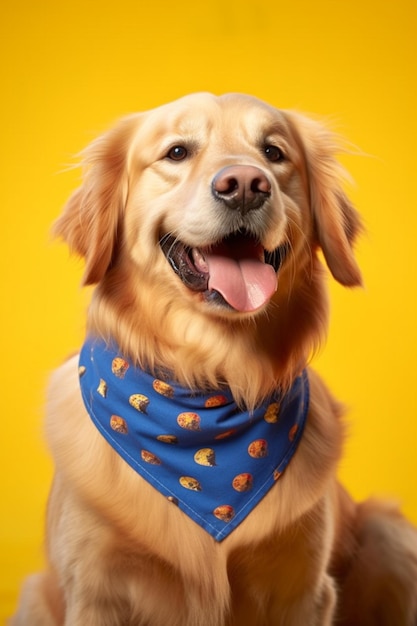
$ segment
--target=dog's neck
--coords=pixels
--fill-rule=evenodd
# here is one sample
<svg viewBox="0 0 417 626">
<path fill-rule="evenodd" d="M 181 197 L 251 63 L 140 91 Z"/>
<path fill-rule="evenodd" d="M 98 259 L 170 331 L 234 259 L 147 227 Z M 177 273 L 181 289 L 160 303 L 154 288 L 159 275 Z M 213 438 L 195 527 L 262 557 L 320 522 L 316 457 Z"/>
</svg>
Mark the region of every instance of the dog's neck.
<svg viewBox="0 0 417 626">
<path fill-rule="evenodd" d="M 296 450 L 302 435 L 308 409 L 308 380 L 305 372 L 295 380 L 286 394 L 278 390 L 253 410 L 239 408 L 228 388 L 214 389 L 207 393 L 181 386 L 162 377 L 158 379 L 131 364 L 115 345 L 108 345 L 99 339 L 88 339 L 84 345 L 80 359 L 80 384 L 85 405 L 96 427 L 120 456 L 144 478 L 210 533 L 219 541 L 229 534 L 264 496 L 284 471 Z"/>
<path fill-rule="evenodd" d="M 313 351 L 317 349 L 325 334 L 327 323 L 327 302 L 320 265 L 315 261 L 318 265 L 314 270 L 305 273 L 311 279 L 300 284 L 281 279 L 277 293 L 266 310 L 247 319 L 219 318 L 185 296 L 182 301 L 172 285 L 167 285 L 161 292 L 161 286 L 142 278 L 141 282 L 136 282 L 134 270 L 127 272 L 121 267 L 116 266 L 106 276 L 95 291 L 89 312 L 88 333 L 100 335 L 110 341 L 112 337 L 119 337 L 119 348 L 135 364 L 155 373 L 161 368 L 167 368 L 180 385 L 198 388 L 215 388 L 226 383 L 239 404 L 254 407 L 277 388 L 287 389 L 305 367 Z M 287 297 L 291 288 L 291 299 Z"/>
</svg>

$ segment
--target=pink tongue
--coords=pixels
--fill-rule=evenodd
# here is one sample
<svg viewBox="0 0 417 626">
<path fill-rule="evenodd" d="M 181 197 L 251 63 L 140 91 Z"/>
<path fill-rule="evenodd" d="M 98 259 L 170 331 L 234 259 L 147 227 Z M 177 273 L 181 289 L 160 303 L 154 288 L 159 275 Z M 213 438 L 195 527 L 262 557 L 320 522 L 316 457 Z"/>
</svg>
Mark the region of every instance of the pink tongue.
<svg viewBox="0 0 417 626">
<path fill-rule="evenodd" d="M 219 292 L 231 307 L 242 312 L 249 312 L 257 310 L 266 303 L 277 289 L 277 276 L 272 266 L 253 256 L 246 258 L 234 258 L 234 255 L 203 253 L 209 270 L 209 277 L 208 288 Z"/>
</svg>

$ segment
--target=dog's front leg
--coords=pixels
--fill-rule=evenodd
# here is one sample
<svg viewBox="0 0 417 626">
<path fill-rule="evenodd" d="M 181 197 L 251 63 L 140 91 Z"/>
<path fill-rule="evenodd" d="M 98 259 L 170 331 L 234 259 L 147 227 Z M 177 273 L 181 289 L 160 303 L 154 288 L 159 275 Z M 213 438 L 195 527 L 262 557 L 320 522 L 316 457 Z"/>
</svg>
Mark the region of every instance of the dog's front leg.
<svg viewBox="0 0 417 626">
<path fill-rule="evenodd" d="M 333 620 L 335 612 L 337 596 L 335 584 L 334 580 L 329 575 L 325 575 L 322 588 L 319 599 L 317 603 L 316 624 L 318 626 L 330 626 L 334 623 Z"/>
<path fill-rule="evenodd" d="M 271 612 L 265 625 L 272 626 L 332 626 L 334 622 L 337 595 L 333 579 L 329 575 L 325 574 L 318 588 L 313 592 L 303 594 L 291 604 L 285 604 L 275 605 Z"/>
<path fill-rule="evenodd" d="M 232 591 L 232 618 L 229 626 L 332 626 L 336 603 L 336 590 L 334 582 L 327 572 L 333 536 L 332 509 L 332 499 L 326 495 L 314 508 L 285 530 L 276 533 L 253 547 L 250 551 L 243 545 L 231 552 L 229 562 L 229 575 Z"/>
<path fill-rule="evenodd" d="M 131 624 L 128 613 L 123 613 L 120 607 L 116 608 L 111 599 L 107 602 L 103 602 L 103 599 L 88 599 L 84 596 L 83 598 L 77 597 L 69 598 L 68 606 L 66 612 L 64 626 L 122 626 Z"/>
</svg>

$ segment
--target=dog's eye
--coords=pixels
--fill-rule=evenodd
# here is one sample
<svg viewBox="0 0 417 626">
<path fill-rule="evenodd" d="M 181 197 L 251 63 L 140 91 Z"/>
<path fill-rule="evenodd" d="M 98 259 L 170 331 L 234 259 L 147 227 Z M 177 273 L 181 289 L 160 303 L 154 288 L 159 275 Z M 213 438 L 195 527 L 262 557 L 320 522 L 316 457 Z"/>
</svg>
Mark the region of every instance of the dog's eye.
<svg viewBox="0 0 417 626">
<path fill-rule="evenodd" d="M 185 147 L 180 145 L 176 145 L 171 148 L 167 154 L 167 158 L 174 161 L 180 161 L 185 159 L 188 155 L 188 151 Z"/>
<path fill-rule="evenodd" d="M 265 155 L 268 160 L 275 163 L 283 161 L 285 158 L 285 156 L 283 152 L 279 147 L 272 145 L 266 145 L 263 150 Z"/>
</svg>

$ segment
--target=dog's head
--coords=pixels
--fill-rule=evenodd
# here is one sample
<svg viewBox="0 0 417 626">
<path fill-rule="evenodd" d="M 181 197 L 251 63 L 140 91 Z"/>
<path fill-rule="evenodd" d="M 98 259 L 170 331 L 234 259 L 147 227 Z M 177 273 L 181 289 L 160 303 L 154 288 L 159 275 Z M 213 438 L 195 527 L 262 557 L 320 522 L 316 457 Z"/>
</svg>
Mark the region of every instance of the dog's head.
<svg viewBox="0 0 417 626">
<path fill-rule="evenodd" d="M 317 251 L 321 249 L 332 274 L 342 285 L 360 285 L 361 277 L 351 248 L 360 226 L 359 218 L 341 188 L 340 169 L 334 157 L 336 148 L 333 136 L 319 124 L 297 113 L 278 110 L 252 97 L 234 94 L 217 97 L 207 94 L 195 94 L 148 112 L 129 116 L 85 150 L 85 173 L 83 185 L 72 196 L 55 229 L 86 261 L 84 282 L 106 284 L 114 299 L 124 290 L 124 309 L 131 308 L 148 283 L 153 283 L 154 308 L 163 306 L 154 294 L 164 294 L 164 313 L 176 307 L 192 309 L 209 320 L 218 319 L 231 322 L 257 318 L 259 313 L 285 307 L 291 294 L 310 289 L 318 270 Z"/>
</svg>

